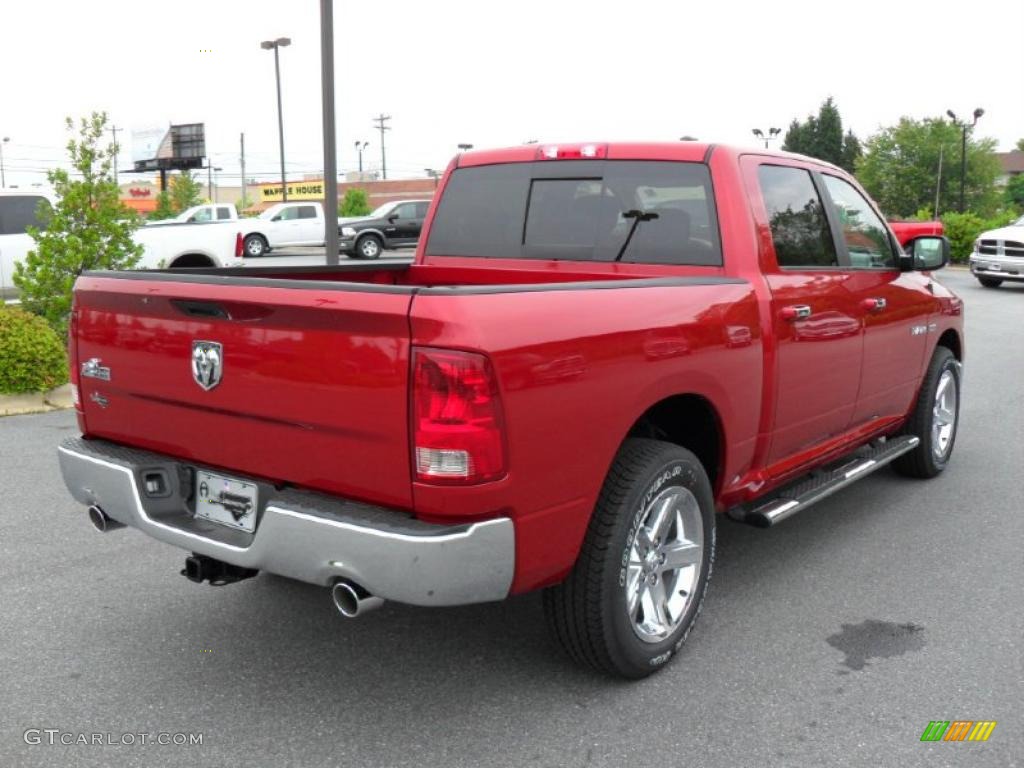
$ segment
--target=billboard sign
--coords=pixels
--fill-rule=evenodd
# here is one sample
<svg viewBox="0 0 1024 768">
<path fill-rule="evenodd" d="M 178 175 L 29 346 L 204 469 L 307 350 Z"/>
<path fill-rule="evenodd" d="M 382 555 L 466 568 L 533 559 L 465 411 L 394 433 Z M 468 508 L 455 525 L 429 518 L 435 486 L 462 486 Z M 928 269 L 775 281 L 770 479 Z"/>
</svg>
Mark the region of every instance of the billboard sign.
<svg viewBox="0 0 1024 768">
<path fill-rule="evenodd" d="M 136 171 L 162 170 L 185 170 L 203 167 L 205 156 L 205 127 L 203 123 L 194 123 L 138 129 L 132 132 L 132 158 Z"/>
<path fill-rule="evenodd" d="M 287 183 L 288 201 L 317 200 L 323 200 L 325 193 L 323 179 L 306 181 L 292 182 Z M 282 192 L 281 183 L 277 183 L 261 184 L 258 189 L 258 201 L 263 202 L 282 202 Z"/>
</svg>

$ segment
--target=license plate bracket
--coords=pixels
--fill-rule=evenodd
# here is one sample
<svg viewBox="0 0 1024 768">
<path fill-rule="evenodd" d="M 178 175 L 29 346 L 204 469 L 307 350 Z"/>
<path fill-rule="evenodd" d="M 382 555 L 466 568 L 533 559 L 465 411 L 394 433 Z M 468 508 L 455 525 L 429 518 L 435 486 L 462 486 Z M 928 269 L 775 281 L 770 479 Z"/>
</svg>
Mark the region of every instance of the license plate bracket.
<svg viewBox="0 0 1024 768">
<path fill-rule="evenodd" d="M 202 470 L 196 470 L 196 517 L 238 530 L 253 533 L 256 527 L 258 507 L 258 487 L 253 483 Z"/>
</svg>

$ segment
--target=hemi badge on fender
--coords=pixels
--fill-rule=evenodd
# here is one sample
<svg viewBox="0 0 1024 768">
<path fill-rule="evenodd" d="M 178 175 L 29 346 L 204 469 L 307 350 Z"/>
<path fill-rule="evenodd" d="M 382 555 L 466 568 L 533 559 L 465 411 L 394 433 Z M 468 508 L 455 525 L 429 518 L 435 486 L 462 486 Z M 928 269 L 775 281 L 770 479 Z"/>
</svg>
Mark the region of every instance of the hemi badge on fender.
<svg viewBox="0 0 1024 768">
<path fill-rule="evenodd" d="M 81 369 L 81 376 L 98 379 L 105 381 L 110 381 L 111 377 L 110 368 L 102 366 L 100 358 L 92 358 L 82 364 Z"/>
</svg>

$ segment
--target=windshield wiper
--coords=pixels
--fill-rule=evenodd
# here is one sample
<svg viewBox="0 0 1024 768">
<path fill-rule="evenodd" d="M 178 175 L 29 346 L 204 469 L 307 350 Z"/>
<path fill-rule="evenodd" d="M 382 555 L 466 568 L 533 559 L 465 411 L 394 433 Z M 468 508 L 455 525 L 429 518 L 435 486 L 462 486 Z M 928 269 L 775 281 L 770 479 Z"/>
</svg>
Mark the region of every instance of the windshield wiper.
<svg viewBox="0 0 1024 768">
<path fill-rule="evenodd" d="M 655 212 L 647 212 L 636 209 L 632 209 L 622 213 L 623 218 L 627 219 L 632 218 L 633 222 L 625 240 L 613 262 L 619 262 L 627 249 L 634 234 L 640 223 L 650 221 L 659 218 L 659 214 Z"/>
</svg>

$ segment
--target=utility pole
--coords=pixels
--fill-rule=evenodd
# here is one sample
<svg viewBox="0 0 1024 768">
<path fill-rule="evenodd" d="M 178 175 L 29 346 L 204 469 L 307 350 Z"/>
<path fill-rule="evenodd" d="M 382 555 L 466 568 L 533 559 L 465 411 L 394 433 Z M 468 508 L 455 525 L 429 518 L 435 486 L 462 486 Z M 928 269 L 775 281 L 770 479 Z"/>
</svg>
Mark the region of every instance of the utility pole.
<svg viewBox="0 0 1024 768">
<path fill-rule="evenodd" d="M 382 176 L 385 181 L 387 179 L 386 170 L 385 140 L 385 131 L 392 130 L 386 126 L 386 122 L 392 120 L 391 116 L 387 116 L 382 113 L 372 121 L 377 125 L 375 127 L 380 131 L 381 137 Z"/>
<path fill-rule="evenodd" d="M 338 265 L 339 259 L 338 201 L 335 113 L 333 9 L 334 0 L 320 0 L 321 66 L 323 144 L 324 154 L 324 189 L 325 193 L 324 212 L 326 265 Z"/>
<path fill-rule="evenodd" d="M 117 143 L 117 131 L 124 130 L 115 126 L 111 126 L 110 129 L 113 139 L 114 156 L 113 157 L 113 167 L 116 186 L 119 182 L 118 177 L 118 155 L 119 147 Z"/>
<path fill-rule="evenodd" d="M 940 149 L 938 163 L 938 169 L 936 185 L 935 203 L 933 215 L 933 219 L 938 220 L 939 218 L 940 195 L 942 175 L 944 146 L 940 144 Z"/>
<path fill-rule="evenodd" d="M 246 178 L 245 167 L 245 155 L 244 132 L 240 133 L 240 154 L 241 176 L 241 198 L 244 204 L 247 200 Z"/>
</svg>

